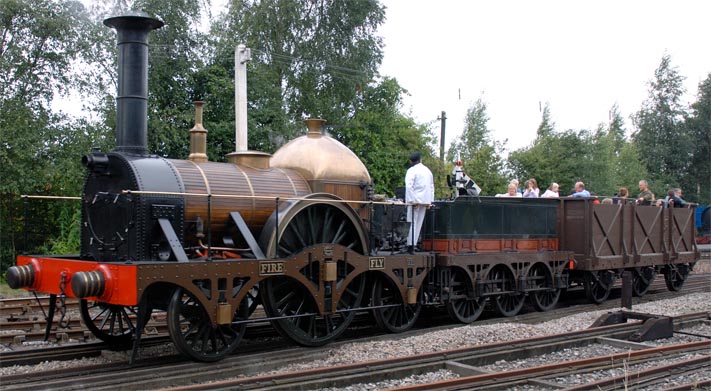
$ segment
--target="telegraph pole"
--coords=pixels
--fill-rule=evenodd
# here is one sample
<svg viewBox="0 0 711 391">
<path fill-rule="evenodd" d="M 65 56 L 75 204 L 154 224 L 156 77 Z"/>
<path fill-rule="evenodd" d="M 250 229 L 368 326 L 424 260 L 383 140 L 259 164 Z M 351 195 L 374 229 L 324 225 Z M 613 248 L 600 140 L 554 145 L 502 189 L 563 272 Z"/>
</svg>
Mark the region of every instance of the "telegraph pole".
<svg viewBox="0 0 711 391">
<path fill-rule="evenodd" d="M 441 115 L 441 116 L 437 118 L 441 121 L 441 126 L 440 147 L 440 158 L 443 163 L 445 159 L 444 153 L 445 143 L 445 134 L 446 116 L 446 112 L 442 110 Z"/>
</svg>

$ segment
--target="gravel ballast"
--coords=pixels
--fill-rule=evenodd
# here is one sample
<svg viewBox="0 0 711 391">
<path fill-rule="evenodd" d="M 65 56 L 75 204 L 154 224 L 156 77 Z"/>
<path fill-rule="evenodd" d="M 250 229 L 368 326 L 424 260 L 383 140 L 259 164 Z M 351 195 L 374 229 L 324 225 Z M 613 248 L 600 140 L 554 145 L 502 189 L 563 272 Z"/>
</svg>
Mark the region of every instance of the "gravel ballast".
<svg viewBox="0 0 711 391">
<path fill-rule="evenodd" d="M 307 361 L 261 374 L 263 375 L 377 360 L 420 354 L 492 343 L 563 333 L 587 328 L 601 315 L 615 310 L 601 310 L 577 314 L 539 324 L 501 323 L 490 325 L 481 325 L 473 324 L 406 337 L 393 336 L 388 340 L 379 340 L 348 343 L 332 347 L 324 354 L 325 359 Z M 672 316 L 695 312 L 711 311 L 711 291 L 680 296 L 676 298 L 635 305 L 634 311 L 668 316 Z M 58 362 L 47 362 L 32 366 L 0 368 L 0 377 L 20 373 L 30 373 L 62 368 L 114 362 L 126 363 L 129 352 L 121 353 L 113 352 L 96 358 Z M 393 383 L 362 384 L 360 388 L 351 388 L 364 390 L 388 388 L 409 384 L 424 383 L 445 379 L 457 375 L 450 371 L 439 371 L 411 377 L 407 379 L 398 379 Z M 691 328 L 685 331 L 697 334 L 709 334 L 711 327 L 702 325 L 697 328 Z M 512 370 L 516 364 L 510 362 L 503 365 L 504 369 L 491 368 L 490 370 Z M 152 353 L 143 348 L 140 356 L 145 357 Z M 167 347 L 157 354 L 173 351 L 171 346 Z M 674 338 L 691 338 L 690 336 L 677 334 Z M 561 356 L 575 356 L 576 352 L 567 352 Z M 600 349 L 615 349 L 601 344 Z"/>
</svg>

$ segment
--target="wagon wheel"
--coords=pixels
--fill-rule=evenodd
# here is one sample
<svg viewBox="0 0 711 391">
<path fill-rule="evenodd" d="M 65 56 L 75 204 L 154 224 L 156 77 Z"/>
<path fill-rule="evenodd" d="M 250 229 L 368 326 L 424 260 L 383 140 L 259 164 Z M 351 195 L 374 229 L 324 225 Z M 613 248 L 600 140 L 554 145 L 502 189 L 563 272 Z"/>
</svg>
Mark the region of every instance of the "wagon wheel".
<svg viewBox="0 0 711 391">
<path fill-rule="evenodd" d="M 499 292 L 493 300 L 495 307 L 500 314 L 507 317 L 515 316 L 520 311 L 524 304 L 525 294 L 516 292 L 516 281 L 512 272 L 506 267 L 502 265 L 498 265 L 492 269 L 488 276 L 487 285 L 489 292 Z"/>
<path fill-rule="evenodd" d="M 528 279 L 534 289 L 530 294 L 531 301 L 537 311 L 545 312 L 554 308 L 559 300 L 561 293 L 560 288 L 553 288 L 553 278 L 550 269 L 541 263 L 537 263 L 528 272 Z"/>
<path fill-rule="evenodd" d="M 115 305 L 99 302 L 92 302 L 82 299 L 80 302 L 80 309 L 81 317 L 85 325 L 96 337 L 109 344 L 114 345 L 124 345 L 131 342 L 135 331 L 138 312 L 138 306 L 127 306 Z M 144 321 L 144 326 L 149 321 L 151 310 L 148 309 Z"/>
<path fill-rule="evenodd" d="M 608 297 L 611 291 L 613 283 L 614 282 L 611 273 L 607 271 L 599 271 L 595 272 L 585 272 L 584 277 L 584 284 L 586 296 L 592 303 L 599 304 L 605 301 Z"/>
<path fill-rule="evenodd" d="M 322 345 L 338 337 L 348 326 L 355 316 L 355 311 L 348 311 L 360 306 L 365 290 L 365 278 L 359 276 L 355 278 L 344 288 L 349 271 L 339 266 L 335 289 L 344 291 L 337 305 L 337 313 L 319 315 L 317 305 L 309 289 L 296 280 L 285 277 L 273 277 L 263 281 L 259 293 L 266 312 L 271 317 L 289 317 L 271 321 L 275 328 L 285 337 L 301 345 L 308 346 L 317 346 Z M 279 225 L 279 235 L 278 250 L 275 249 L 275 227 L 277 219 L 270 219 L 263 231 L 261 242 L 268 258 L 285 258 L 297 253 L 306 247 L 324 243 L 338 244 L 351 249 L 360 254 L 364 254 L 367 248 L 364 230 L 359 216 L 346 204 L 315 200 L 305 200 L 289 205 L 286 211 L 281 211 L 278 217 Z M 320 280 L 320 269 L 315 262 L 313 267 L 302 270 L 304 276 L 317 286 Z M 338 200 L 335 196 L 324 194 L 313 194 L 311 198 L 326 198 Z"/>
<path fill-rule="evenodd" d="M 388 278 L 376 278 L 372 291 L 373 306 L 382 308 L 374 308 L 372 311 L 377 324 L 383 329 L 389 332 L 396 333 L 402 332 L 411 328 L 415 323 L 421 311 L 421 305 L 420 300 L 415 304 L 408 304 L 404 303 L 400 292 L 394 284 Z"/>
<path fill-rule="evenodd" d="M 211 362 L 220 360 L 234 351 L 238 345 L 245 332 L 246 324 L 237 324 L 213 325 L 203 305 L 188 291 L 182 288 L 177 288 L 174 292 L 168 306 L 167 315 L 167 321 L 170 335 L 178 351 L 196 361 Z M 248 308 L 247 301 L 243 300 L 233 317 L 233 322 L 248 319 Z"/>
<path fill-rule="evenodd" d="M 469 293 L 471 289 L 467 283 L 469 279 L 468 274 L 456 268 L 452 273 L 450 288 L 450 297 L 446 304 L 447 312 L 452 319 L 463 323 L 470 323 L 474 321 L 480 316 L 483 311 L 486 301 L 486 297 L 471 298 Z"/>
<path fill-rule="evenodd" d="M 665 272 L 665 282 L 667 287 L 669 291 L 680 291 L 689 273 L 689 267 L 685 264 L 680 264 L 678 265 L 667 265 Z"/>
<path fill-rule="evenodd" d="M 640 297 L 645 295 L 649 289 L 650 286 L 655 277 L 655 272 L 654 268 L 650 267 L 645 267 L 641 268 L 635 268 L 634 271 L 632 284 L 633 290 L 633 295 Z"/>
</svg>

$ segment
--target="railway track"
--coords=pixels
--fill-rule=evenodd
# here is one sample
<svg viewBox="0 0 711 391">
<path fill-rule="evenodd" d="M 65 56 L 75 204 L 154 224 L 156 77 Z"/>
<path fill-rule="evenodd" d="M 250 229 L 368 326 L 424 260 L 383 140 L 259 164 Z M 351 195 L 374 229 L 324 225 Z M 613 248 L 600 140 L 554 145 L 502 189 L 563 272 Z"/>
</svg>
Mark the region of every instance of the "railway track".
<svg viewBox="0 0 711 391">
<path fill-rule="evenodd" d="M 448 390 L 467 390 L 471 389 L 486 390 L 516 389 L 519 387 L 529 385 L 538 386 L 543 389 L 550 388 L 569 390 L 614 390 L 636 388 L 655 384 L 673 373 L 677 375 L 711 367 L 711 357 L 708 353 L 711 340 L 696 342 L 649 348 L 577 360 L 564 361 L 551 364 L 522 369 L 465 376 L 455 379 L 396 388 L 403 391 Z M 612 369 L 621 369 L 624 374 L 597 381 L 578 385 L 560 384 L 553 380 L 573 376 L 585 376 L 597 371 L 608 371 Z M 643 370 L 637 370 L 635 366 L 647 364 L 648 368 Z M 664 356 L 664 362 L 672 361 L 672 363 L 661 363 L 660 356 Z"/>
<path fill-rule="evenodd" d="M 89 331 L 82 327 L 71 330 L 56 329 L 51 335 L 51 341 L 60 343 L 60 346 L 53 346 L 13 344 L 6 344 L 12 351 L 0 352 L 0 366 L 5 367 L 16 365 L 32 365 L 40 362 L 58 360 L 67 360 L 85 357 L 97 357 L 104 350 L 110 349 L 108 345 L 94 339 Z M 605 304 L 597 305 L 587 303 L 583 293 L 571 292 L 566 301 L 557 309 L 544 313 L 531 310 L 510 318 L 505 321 L 529 324 L 535 324 L 581 312 L 619 308 L 619 288 Z M 709 291 L 711 284 L 711 275 L 691 275 L 681 292 L 668 292 L 663 281 L 655 281 L 646 297 L 635 298 L 635 304 L 675 297 L 684 294 Z M 277 349 L 289 347 L 288 343 L 281 341 L 268 322 L 250 325 L 243 344 L 250 346 L 253 340 L 258 344 L 264 344 L 265 339 Z M 459 326 L 451 322 L 447 316 L 440 313 L 430 316 L 423 316 L 414 329 L 401 335 L 414 335 Z M 164 314 L 155 314 L 148 327 L 149 333 L 142 342 L 142 348 L 170 342 L 164 324 Z M 373 327 L 369 317 L 365 315 L 355 319 L 353 326 L 339 340 L 344 341 L 352 341 L 364 335 L 371 336 L 384 334 L 378 329 Z M 493 312 L 486 312 L 474 324 L 482 325 L 500 322 L 501 318 Z M 43 340 L 45 323 L 41 322 L 41 331 L 36 331 L 39 326 L 32 326 L 34 331 L 26 334 L 35 340 Z M 76 341 L 91 341 L 77 345 L 65 342 L 72 338 Z M 18 336 L 4 334 L 0 336 L 11 341 Z M 251 346 L 239 350 L 239 354 L 252 351 Z M 128 345 L 124 348 L 119 347 L 111 350 L 131 349 Z"/>
<path fill-rule="evenodd" d="M 538 355 L 571 347 L 578 347 L 599 343 L 626 343 L 615 339 L 623 339 L 639 330 L 642 322 L 631 322 L 618 325 L 593 328 L 557 335 L 483 345 L 392 359 L 269 375 L 262 374 L 293 364 L 326 356 L 327 348 L 291 348 L 251 354 L 240 354 L 212 364 L 173 362 L 171 358 L 152 359 L 133 368 L 123 364 L 95 368 L 65 369 L 49 376 L 45 373 L 5 377 L 2 390 L 33 390 L 40 385 L 45 389 L 66 390 L 85 388 L 95 390 L 168 388 L 172 390 L 224 390 L 242 389 L 278 390 L 335 388 L 387 379 L 405 377 L 411 374 L 438 370 L 443 368 L 456 369 L 466 381 L 484 381 L 481 372 L 475 368 L 500 360 Z M 641 360 L 668 352 L 709 351 L 711 340 L 685 346 L 656 348 L 634 343 L 629 344 L 633 352 L 586 362 L 575 364 L 582 369 L 593 369 L 629 357 Z M 696 313 L 673 318 L 676 325 L 707 321 L 709 313 Z M 514 384 L 525 380 L 535 370 L 527 368 L 527 372 L 510 371 L 506 381 Z M 552 376 L 566 371 L 566 364 L 541 370 L 541 376 Z M 471 383 L 464 387 L 454 383 L 439 385 L 444 389 L 472 388 Z M 497 377 L 489 373 L 487 382 Z M 158 367 L 162 377 L 154 376 Z M 198 382 L 210 382 L 207 384 L 194 384 Z"/>
</svg>

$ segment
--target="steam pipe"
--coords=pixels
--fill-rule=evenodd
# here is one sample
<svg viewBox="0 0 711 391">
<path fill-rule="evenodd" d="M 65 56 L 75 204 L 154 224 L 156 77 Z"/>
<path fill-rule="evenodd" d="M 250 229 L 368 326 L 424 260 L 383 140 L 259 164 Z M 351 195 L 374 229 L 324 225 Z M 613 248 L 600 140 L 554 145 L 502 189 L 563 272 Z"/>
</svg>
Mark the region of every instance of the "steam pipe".
<svg viewBox="0 0 711 391">
<path fill-rule="evenodd" d="M 109 18 L 103 21 L 106 26 L 115 28 L 118 34 L 117 46 L 118 50 L 118 83 L 116 100 L 117 104 L 116 145 L 115 151 L 144 155 L 148 154 L 147 143 L 147 111 L 148 89 L 148 34 L 153 30 L 161 27 L 165 24 L 157 19 L 152 18 L 141 12 Z"/>
</svg>

